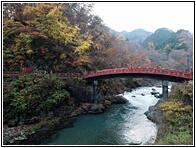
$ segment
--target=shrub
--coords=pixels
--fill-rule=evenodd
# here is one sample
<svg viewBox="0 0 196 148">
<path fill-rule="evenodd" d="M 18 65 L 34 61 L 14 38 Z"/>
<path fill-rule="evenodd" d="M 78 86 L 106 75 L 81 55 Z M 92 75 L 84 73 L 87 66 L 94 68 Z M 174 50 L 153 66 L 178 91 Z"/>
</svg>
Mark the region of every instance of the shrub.
<svg viewBox="0 0 196 148">
<path fill-rule="evenodd" d="M 10 94 L 4 99 L 4 118 L 8 118 L 7 120 L 11 119 L 20 118 L 31 118 L 40 114 L 40 112 L 44 111 L 45 112 L 52 111 L 56 108 L 63 105 L 71 105 L 72 102 L 69 96 L 70 96 L 69 92 L 66 90 L 66 86 L 62 79 L 55 77 L 57 76 L 43 75 L 32 74 L 30 75 L 21 76 L 16 80 L 14 81 L 11 90 Z"/>
<path fill-rule="evenodd" d="M 161 138 L 158 138 L 156 143 L 154 144 L 161 145 L 192 145 L 193 143 L 193 108 L 191 105 L 187 105 L 187 103 L 183 101 L 184 95 L 189 95 L 187 96 L 192 97 L 193 91 L 192 87 L 193 85 L 191 81 L 190 82 L 186 82 L 182 84 L 178 84 L 178 85 L 175 84 L 171 87 L 173 88 L 171 94 L 170 98 L 165 102 L 162 101 L 159 105 L 159 108 L 162 112 L 165 120 L 163 128 L 164 133 L 159 133 L 158 137 L 160 137 L 161 134 Z"/>
<path fill-rule="evenodd" d="M 193 110 L 191 106 L 189 104 L 188 106 L 183 103 L 182 101 L 177 100 L 173 99 L 175 100 L 164 102 L 163 101 L 160 105 L 162 111 L 166 121 L 173 125 L 177 126 L 178 127 L 186 125 L 188 128 L 192 128 L 192 124 Z"/>
<path fill-rule="evenodd" d="M 160 145 L 192 145 L 193 143 L 193 138 L 190 132 L 188 131 L 180 131 L 182 132 L 174 133 L 169 133 L 164 135 L 162 139 L 161 138 L 157 144 Z"/>
<path fill-rule="evenodd" d="M 170 99 L 175 99 L 173 98 L 180 100 L 182 100 L 182 97 L 186 95 L 188 95 L 191 99 L 192 101 L 193 97 L 193 81 L 187 81 L 189 82 L 179 83 L 181 84 L 174 83 L 173 82 L 172 87 L 170 95 Z"/>
</svg>

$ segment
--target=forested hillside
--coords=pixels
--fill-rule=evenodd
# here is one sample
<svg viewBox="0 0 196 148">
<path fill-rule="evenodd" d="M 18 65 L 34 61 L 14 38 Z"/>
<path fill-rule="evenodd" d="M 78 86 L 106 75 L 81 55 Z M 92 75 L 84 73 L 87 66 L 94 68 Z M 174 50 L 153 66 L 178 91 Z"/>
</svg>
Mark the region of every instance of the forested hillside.
<svg viewBox="0 0 196 148">
<path fill-rule="evenodd" d="M 192 62 L 193 50 L 193 36 L 191 33 L 187 31 L 182 29 L 177 31 L 176 33 L 166 28 L 159 28 L 161 29 L 157 29 L 155 32 L 145 39 L 143 46 L 148 49 L 154 49 L 158 51 L 162 51 L 166 57 L 167 58 L 169 67 L 171 67 L 175 69 L 188 70 L 190 70 L 190 67 L 192 67 L 193 61 Z"/>
<path fill-rule="evenodd" d="M 167 29 L 168 28 L 162 28 L 158 29 L 152 34 L 148 37 L 146 39 L 144 42 L 144 47 L 148 47 L 149 43 L 153 43 L 154 44 L 154 48 L 158 50 L 160 49 L 169 48 L 178 50 L 182 49 L 186 50 L 190 48 L 192 48 L 193 42 L 193 35 L 189 32 L 185 30 L 182 29 L 177 31 L 176 33 L 172 31 Z"/>
<path fill-rule="evenodd" d="M 130 47 L 134 45 L 134 49 L 138 50 L 142 50 L 142 54 L 148 56 L 148 65 L 154 67 L 162 67 L 166 68 L 184 70 L 188 71 L 192 68 L 193 60 L 193 35 L 189 32 L 185 30 L 182 29 L 177 31 L 176 33 L 166 28 L 161 28 L 159 29 L 158 29 L 153 33 L 148 32 L 142 29 L 138 29 L 134 30 L 131 32 L 121 31 L 123 32 L 117 32 L 113 30 L 110 30 L 111 33 L 117 36 L 120 36 L 126 38 L 126 40 L 130 42 Z"/>
<path fill-rule="evenodd" d="M 3 68 L 7 71 L 19 70 L 20 65 L 28 67 L 33 67 L 37 70 L 68 72 L 79 72 L 87 70 L 104 69 L 114 67 L 129 66 L 130 60 L 129 56 L 130 52 L 122 46 L 126 41 L 123 39 L 110 34 L 107 27 L 103 25 L 103 21 L 97 16 L 91 15 L 91 11 L 94 5 L 90 4 L 79 4 L 75 3 L 53 4 L 52 3 L 46 4 L 42 3 L 36 4 L 16 4 L 12 3 L 4 5 L 4 11 L 3 34 L 4 38 L 3 59 Z"/>
<path fill-rule="evenodd" d="M 176 33 L 164 28 L 159 29 L 150 35 L 150 33 L 141 29 L 132 31 L 130 35 L 124 34 L 124 38 L 110 33 L 110 28 L 106 27 L 101 19 L 97 16 L 92 15 L 93 4 L 71 3 L 54 4 L 50 3 L 46 4 L 42 3 L 36 4 L 37 3 L 26 4 L 14 3 L 4 4 L 3 40 L 4 44 L 3 51 L 3 67 L 5 71 L 18 71 L 21 64 L 24 66 L 29 67 L 33 67 L 38 70 L 61 72 L 80 72 L 84 71 L 120 67 L 138 66 L 161 67 L 173 69 L 188 70 L 188 67 L 192 67 L 192 36 L 188 31 L 180 30 Z M 143 41 L 143 47 L 140 45 Z"/>
</svg>

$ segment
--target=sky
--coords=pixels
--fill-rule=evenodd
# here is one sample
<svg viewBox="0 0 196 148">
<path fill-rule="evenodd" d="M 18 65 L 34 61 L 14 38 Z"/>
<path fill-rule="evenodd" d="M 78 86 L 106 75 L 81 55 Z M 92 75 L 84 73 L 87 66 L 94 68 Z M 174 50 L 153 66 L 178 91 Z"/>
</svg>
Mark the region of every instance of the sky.
<svg viewBox="0 0 196 148">
<path fill-rule="evenodd" d="M 135 29 L 139 29 L 139 28 L 143 29 L 147 31 L 154 32 L 158 29 L 161 28 L 167 28 L 174 31 L 175 32 L 180 29 L 184 29 L 189 31 L 194 34 L 194 3 L 192 2 L 95 2 L 94 5 L 94 10 L 93 14 L 96 15 L 100 16 L 104 22 L 105 25 L 119 32 L 124 30 L 129 32 Z"/>
</svg>

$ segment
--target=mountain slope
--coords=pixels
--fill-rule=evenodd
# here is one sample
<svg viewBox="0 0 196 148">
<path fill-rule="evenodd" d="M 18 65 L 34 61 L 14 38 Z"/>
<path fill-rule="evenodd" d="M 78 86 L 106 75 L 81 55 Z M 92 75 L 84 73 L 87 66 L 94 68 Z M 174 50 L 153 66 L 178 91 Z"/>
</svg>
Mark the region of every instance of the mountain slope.
<svg viewBox="0 0 196 148">
<path fill-rule="evenodd" d="M 121 37 L 128 39 L 126 40 L 134 41 L 141 45 L 142 45 L 145 39 L 151 34 L 153 33 L 147 31 L 143 29 L 136 29 L 130 32 L 125 31 L 119 32 L 118 32 L 114 30 L 110 29 L 110 33 L 115 34 L 113 35 L 123 36 Z"/>
<path fill-rule="evenodd" d="M 193 42 L 193 35 L 188 31 L 181 29 L 176 32 L 176 33 L 173 31 L 166 28 L 158 28 L 154 33 L 147 37 L 143 43 L 143 47 L 146 48 L 149 44 L 150 43 L 154 45 L 155 49 L 163 49 L 169 47 L 172 49 L 178 49 L 176 50 L 183 49 L 188 50 L 186 49 L 191 48 L 192 48 Z"/>
</svg>

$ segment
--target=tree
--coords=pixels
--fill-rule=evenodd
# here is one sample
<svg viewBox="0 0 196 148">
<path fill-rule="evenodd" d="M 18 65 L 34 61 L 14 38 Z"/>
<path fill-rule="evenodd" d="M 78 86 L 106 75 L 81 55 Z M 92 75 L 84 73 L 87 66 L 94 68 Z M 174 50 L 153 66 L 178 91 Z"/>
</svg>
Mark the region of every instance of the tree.
<svg viewBox="0 0 196 148">
<path fill-rule="evenodd" d="M 171 48 L 169 44 L 167 44 L 164 48 L 164 50 L 167 56 L 167 60 L 169 57 L 169 55 L 171 51 Z"/>
<path fill-rule="evenodd" d="M 148 42 L 147 47 L 148 51 L 150 49 L 155 49 L 154 43 L 152 42 Z"/>
<path fill-rule="evenodd" d="M 7 59 L 7 53 L 12 54 L 15 58 L 19 55 L 23 56 L 25 61 L 21 61 L 26 65 L 28 60 L 36 66 L 36 68 L 44 70 L 50 70 L 49 68 L 57 69 L 58 66 L 66 63 L 76 68 L 79 65 L 84 64 L 88 62 L 88 57 L 86 54 L 86 50 L 88 50 L 92 43 L 91 39 L 91 35 L 87 32 L 80 36 L 78 25 L 72 26 L 67 19 L 68 18 L 63 17 L 61 10 L 63 9 L 61 4 L 58 5 L 50 3 L 46 4 L 42 3 L 39 3 L 32 6 L 25 6 L 23 12 L 23 16 L 29 19 L 25 20 L 25 25 L 21 23 L 8 18 L 4 22 L 4 34 L 5 50 L 4 54 L 5 60 L 6 65 L 12 65 L 12 69 L 16 70 L 19 66 L 19 62 L 17 60 L 13 60 Z M 12 42 L 9 42 L 11 38 Z M 50 61 L 47 63 L 44 61 Z M 43 49 L 48 49 L 44 51 Z"/>
<path fill-rule="evenodd" d="M 155 49 L 163 49 L 167 44 L 174 43 L 176 44 L 177 42 L 176 36 L 174 32 L 169 30 L 166 28 L 159 28 L 161 29 L 157 29 L 155 32 L 145 39 L 144 43 L 144 47 L 148 47 L 147 46 L 149 42 L 153 42 L 155 47 Z"/>
</svg>

